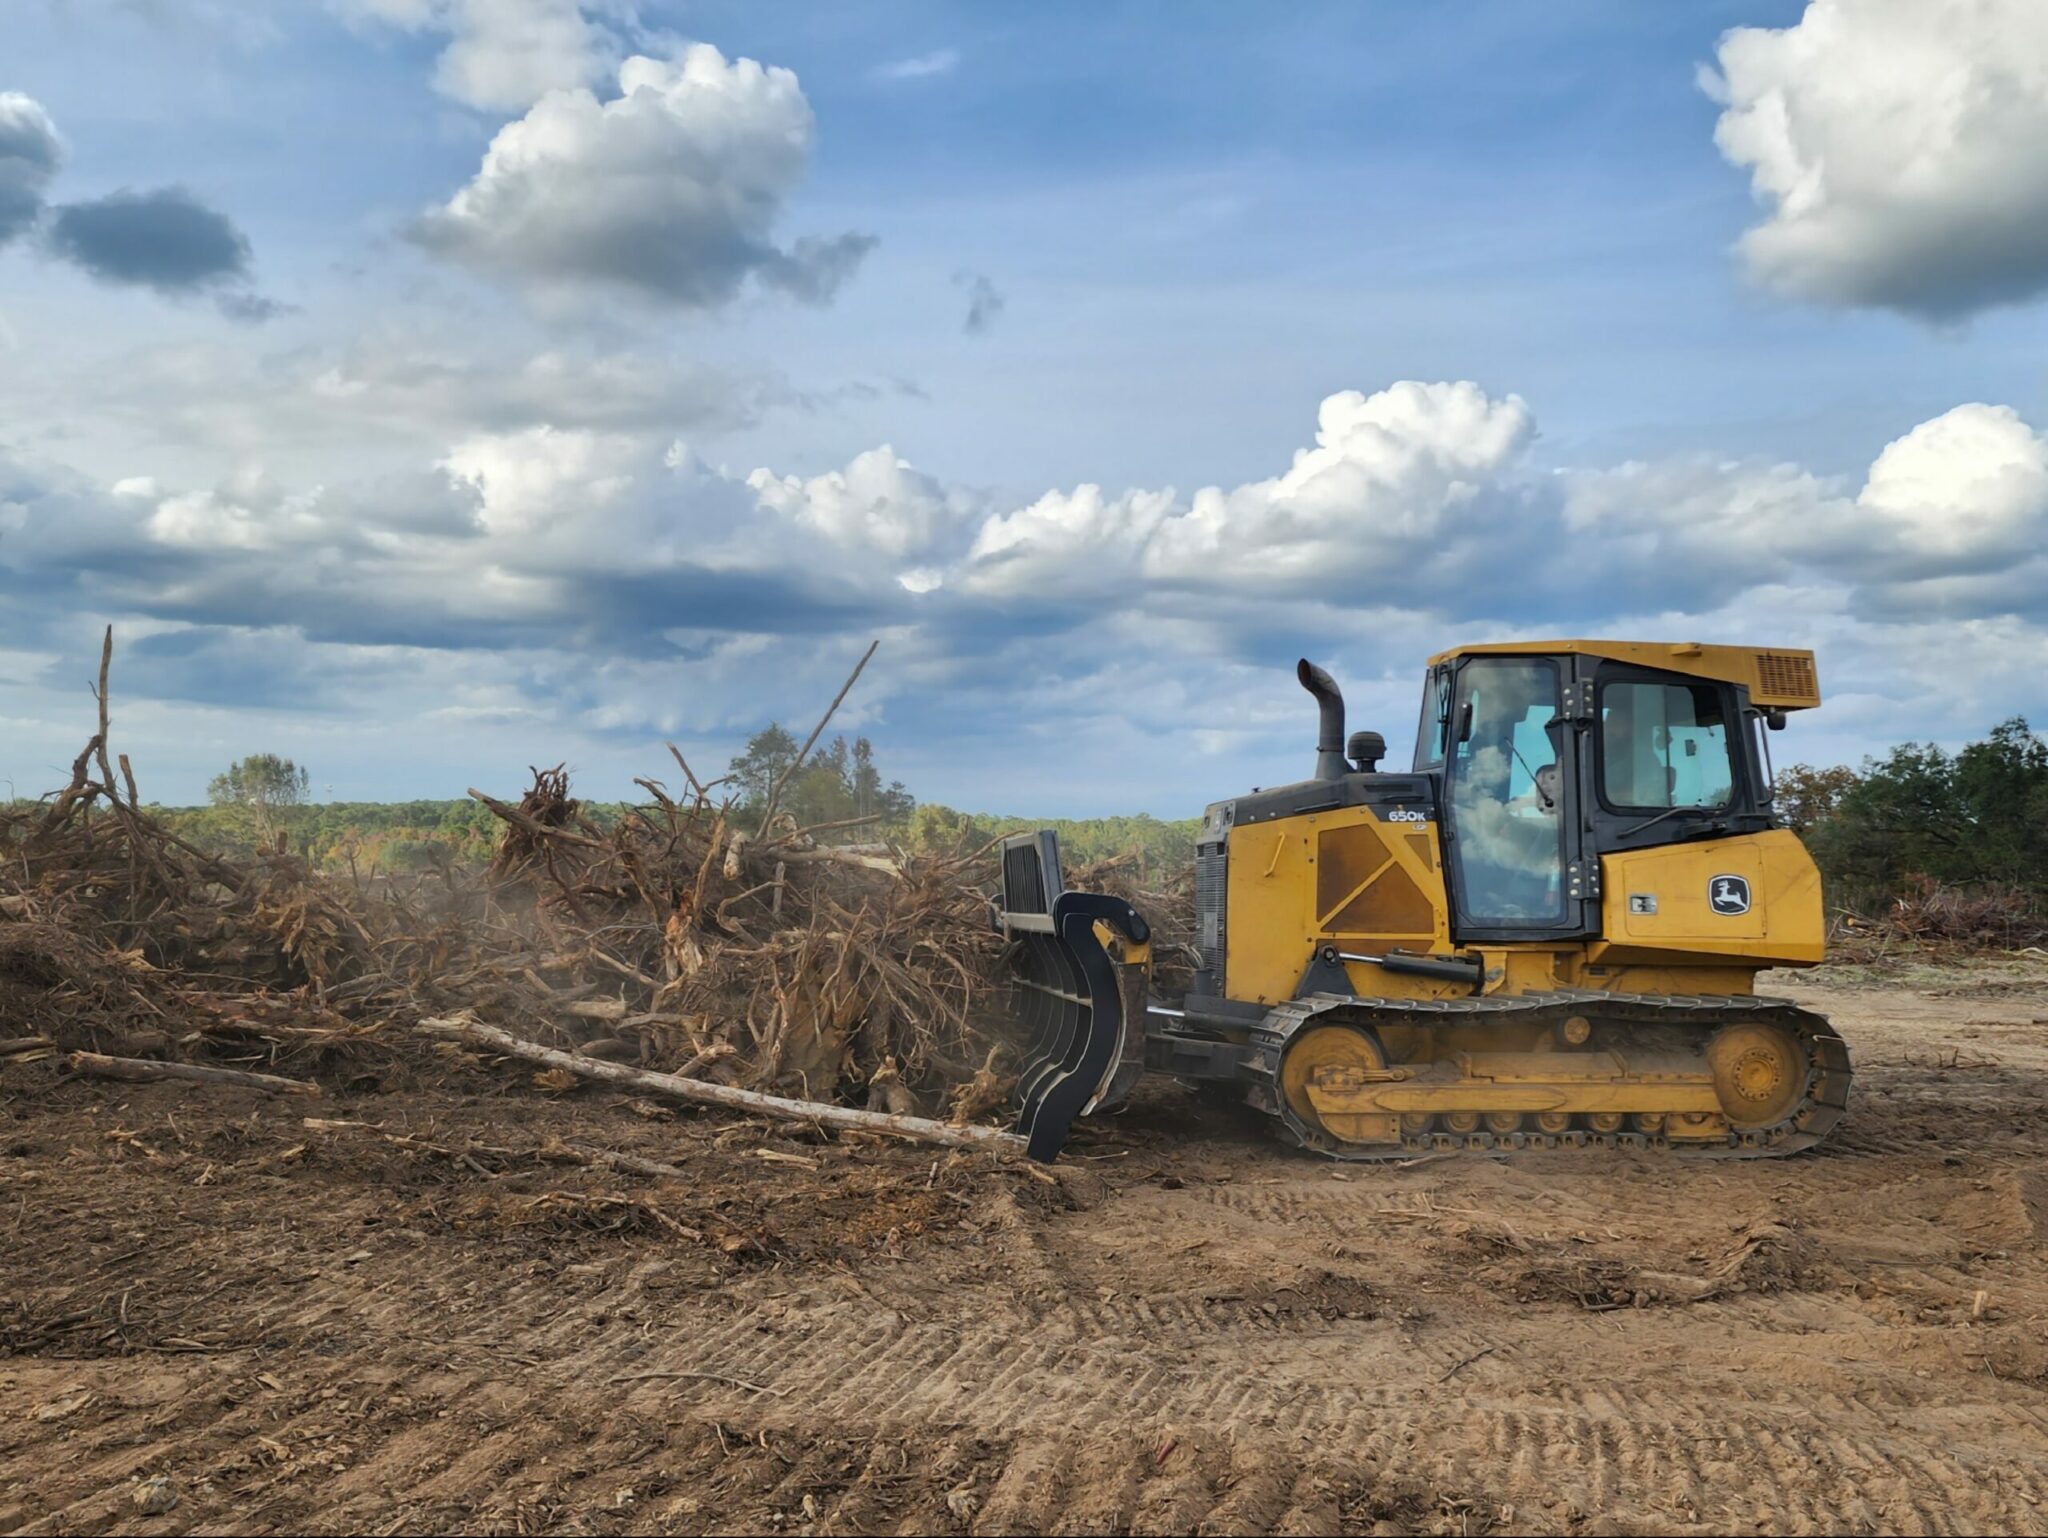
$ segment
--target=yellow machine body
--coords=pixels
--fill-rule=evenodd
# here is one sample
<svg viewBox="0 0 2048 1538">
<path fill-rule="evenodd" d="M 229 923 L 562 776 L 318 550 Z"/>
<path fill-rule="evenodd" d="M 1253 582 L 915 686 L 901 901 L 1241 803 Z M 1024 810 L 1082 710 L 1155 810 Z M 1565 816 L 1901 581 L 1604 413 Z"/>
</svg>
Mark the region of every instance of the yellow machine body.
<svg viewBox="0 0 2048 1538">
<path fill-rule="evenodd" d="M 1736 1156 L 1795 1152 L 1823 1138 L 1847 1108 L 1847 1051 L 1822 1017 L 1755 991 L 1758 972 L 1821 962 L 1825 929 L 1820 877 L 1810 855 L 1772 810 L 1767 733 L 1821 700 L 1811 652 L 1682 642 L 1562 640 L 1460 647 L 1430 658 L 1413 768 L 1382 772 L 1379 734 L 1343 735 L 1343 701 L 1329 675 L 1303 660 L 1298 675 L 1321 709 L 1314 777 L 1211 805 L 1196 850 L 1197 981 L 1181 1000 L 1152 1000 L 1144 918 L 1102 895 L 1058 894 L 1056 840 L 1047 832 L 1010 841 L 1020 871 L 1003 925 L 1033 946 L 1024 977 L 1047 1021 L 1022 1097 L 1035 1151 L 1059 1146 L 1040 1104 L 1095 1110 L 1117 1102 L 1143 1066 L 1187 1078 L 1234 1079 L 1300 1143 L 1341 1157 L 1392 1157 L 1423 1148 L 1554 1147 L 1616 1142 Z M 1108 904 L 1086 944 L 1040 939 L 1075 902 Z"/>
<path fill-rule="evenodd" d="M 1571 656 L 1601 659 L 1657 671 L 1669 672 L 1744 687 L 1752 704 L 1761 709 L 1793 710 L 1817 707 L 1820 703 L 1815 656 L 1810 650 L 1702 644 L 1579 639 L 1475 644 L 1447 650 L 1428 659 L 1432 668 L 1470 656 Z"/>
<path fill-rule="evenodd" d="M 1518 993 L 1569 986 L 1652 993 L 1749 993 L 1758 969 L 1815 965 L 1823 959 L 1825 926 L 1818 869 L 1796 835 L 1781 829 L 1698 843 L 1670 845 L 1603 857 L 1602 934 L 1572 943 L 1506 942 L 1473 946 L 1484 959 L 1482 992 Z M 1390 827 L 1366 808 L 1349 808 L 1256 825 L 1234 833 L 1228 879 L 1227 973 L 1232 997 L 1267 1004 L 1288 1001 L 1317 949 L 1399 948 L 1435 954 L 1450 950 L 1450 913 L 1434 821 Z M 1408 998 L 1460 997 L 1471 990 L 1457 982 L 1386 971 L 1369 963 L 1345 962 L 1346 972 L 1360 995 Z M 1711 911 L 1705 897 L 1714 876 L 1733 872 L 1750 881 L 1750 911 L 1732 920 Z M 1630 912 L 1631 896 L 1658 898 L 1655 913 Z"/>
</svg>

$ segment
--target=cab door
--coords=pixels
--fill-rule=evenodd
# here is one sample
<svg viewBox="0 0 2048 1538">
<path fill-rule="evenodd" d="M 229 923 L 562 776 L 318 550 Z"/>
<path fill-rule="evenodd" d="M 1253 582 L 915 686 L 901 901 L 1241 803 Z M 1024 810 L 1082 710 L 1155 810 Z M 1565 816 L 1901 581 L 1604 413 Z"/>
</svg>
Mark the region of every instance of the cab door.
<svg viewBox="0 0 2048 1538">
<path fill-rule="evenodd" d="M 1587 766 L 1583 798 L 1588 854 L 1607 857 L 1608 872 L 1618 885 L 1614 937 L 1663 943 L 1684 936 L 1711 936 L 1720 941 L 1760 940 L 1768 933 L 1764 894 L 1774 883 L 1758 846 L 1730 835 L 1761 833 L 1772 826 L 1757 746 L 1757 723 L 1745 690 L 1726 682 L 1606 660 L 1581 658 L 1579 690 Z"/>
<path fill-rule="evenodd" d="M 1455 938 L 1460 942 L 1574 937 L 1595 931 L 1598 921 L 1598 870 L 1584 856 L 1582 738 L 1567 702 L 1578 698 L 1572 658 L 1485 655 L 1463 659 L 1456 670 L 1445 746 L 1443 815 L 1446 832 L 1446 868 L 1453 904 Z"/>
</svg>

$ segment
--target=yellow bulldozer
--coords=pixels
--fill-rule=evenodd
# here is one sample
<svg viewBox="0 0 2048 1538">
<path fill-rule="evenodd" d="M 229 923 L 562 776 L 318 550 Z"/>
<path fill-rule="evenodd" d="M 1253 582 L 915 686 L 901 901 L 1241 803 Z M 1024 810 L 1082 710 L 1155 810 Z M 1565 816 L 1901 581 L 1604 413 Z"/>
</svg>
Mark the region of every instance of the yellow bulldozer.
<svg viewBox="0 0 2048 1538">
<path fill-rule="evenodd" d="M 1846 1050 L 1824 1017 L 1753 991 L 1758 970 L 1820 962 L 1825 924 L 1818 872 L 1801 841 L 1774 816 L 1768 734 L 1820 700 L 1812 652 L 1717 645 L 1578 640 L 1463 646 L 1429 659 L 1412 768 L 1382 771 L 1383 736 L 1345 732 L 1344 701 L 1327 671 L 1302 659 L 1297 674 L 1321 712 L 1313 776 L 1208 806 L 1194 852 L 1197 968 L 1184 997 L 1153 995 L 1151 926 L 1126 900 L 1064 889 L 1057 840 L 1049 830 L 1006 838 L 992 918 L 1007 939 L 1025 1040 L 1017 1127 L 1038 1159 L 1056 1157 L 1077 1116 L 1118 1107 L 1145 1071 L 1234 1086 L 1303 1147 L 1348 1159 L 1400 1158 L 1431 1150 L 1628 1146 L 1732 1157 L 1788 1154 L 1817 1144 L 1845 1113 L 1851 1071 Z"/>
</svg>

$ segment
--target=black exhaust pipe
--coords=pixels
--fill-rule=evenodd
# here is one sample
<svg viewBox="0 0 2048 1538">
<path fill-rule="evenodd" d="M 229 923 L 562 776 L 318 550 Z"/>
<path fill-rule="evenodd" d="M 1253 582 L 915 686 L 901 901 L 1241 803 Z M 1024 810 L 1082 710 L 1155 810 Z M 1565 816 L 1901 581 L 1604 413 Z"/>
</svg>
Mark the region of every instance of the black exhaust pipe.
<svg viewBox="0 0 2048 1538">
<path fill-rule="evenodd" d="M 1300 684 L 1317 698 L 1319 709 L 1319 725 L 1314 780 L 1340 780 L 1350 768 L 1344 755 L 1345 729 L 1345 708 L 1340 690 L 1327 671 L 1304 658 L 1298 662 L 1297 675 Z"/>
</svg>

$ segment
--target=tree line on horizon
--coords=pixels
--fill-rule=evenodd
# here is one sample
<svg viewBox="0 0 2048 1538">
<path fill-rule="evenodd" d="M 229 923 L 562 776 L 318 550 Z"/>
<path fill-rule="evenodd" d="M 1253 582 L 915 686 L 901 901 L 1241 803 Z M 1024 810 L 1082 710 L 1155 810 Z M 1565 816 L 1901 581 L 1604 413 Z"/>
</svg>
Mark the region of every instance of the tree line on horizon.
<svg viewBox="0 0 2048 1538">
<path fill-rule="evenodd" d="M 1777 774 L 1777 805 L 1782 818 L 1803 837 L 1819 866 L 1830 907 L 1871 917 L 1930 883 L 2011 899 L 2038 908 L 2048 905 L 2048 744 L 2023 717 L 2013 717 L 1953 754 L 1932 743 L 1901 743 L 1882 758 L 1866 758 L 1859 769 L 1793 764 Z"/>
</svg>

